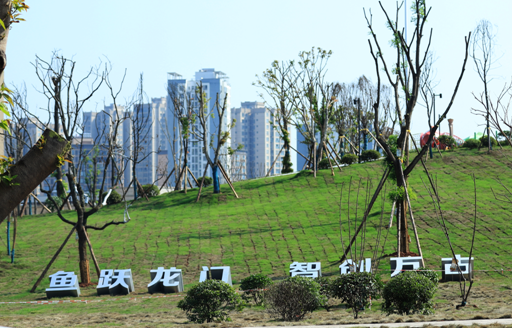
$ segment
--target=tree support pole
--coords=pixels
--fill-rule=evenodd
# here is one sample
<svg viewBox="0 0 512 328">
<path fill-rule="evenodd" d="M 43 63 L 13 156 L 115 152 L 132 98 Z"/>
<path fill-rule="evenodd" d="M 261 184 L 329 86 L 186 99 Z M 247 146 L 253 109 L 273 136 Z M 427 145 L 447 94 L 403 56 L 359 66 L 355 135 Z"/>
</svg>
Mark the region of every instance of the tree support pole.
<svg viewBox="0 0 512 328">
<path fill-rule="evenodd" d="M 138 187 L 138 189 L 139 187 L 143 195 L 146 199 L 148 202 L 149 200 L 149 199 L 145 191 L 144 190 L 144 189 L 136 177 L 135 178 L 136 183 Z"/>
<path fill-rule="evenodd" d="M 85 228 L 85 226 L 82 226 L 85 233 L 86 238 L 89 248 L 96 270 L 98 278 L 99 280 L 101 271 L 100 269 L 96 258 L 87 232 Z"/>
<path fill-rule="evenodd" d="M 290 145 L 288 146 L 298 154 L 303 157 L 307 162 L 308 158 L 307 158 L 301 153 Z"/>
<path fill-rule="evenodd" d="M 331 153 L 335 153 L 334 154 L 336 158 L 337 162 L 339 162 L 338 168 L 339 168 L 340 172 L 342 171 L 340 166 L 339 165 L 341 165 L 341 159 L 336 152 L 334 147 L 333 147 L 328 139 L 327 138 L 327 143 L 330 147 L 331 149 Z"/>
<path fill-rule="evenodd" d="M 198 181 L 195 177 L 194 175 L 188 167 L 187 165 L 187 169 L 190 175 L 191 177 L 192 175 L 192 177 L 195 182 L 197 186 L 199 186 L 199 182 Z M 191 187 L 192 189 L 192 186 Z"/>
<path fill-rule="evenodd" d="M 199 201 L 203 186 L 207 171 L 209 164 L 208 162 L 205 167 L 205 168 L 204 172 L 203 177 L 199 186 L 199 190 L 196 200 L 197 203 Z"/>
<path fill-rule="evenodd" d="M 386 169 L 376 190 L 365 212 L 361 222 L 350 242 L 341 259 L 340 262 L 342 262 L 346 260 L 346 254 L 348 254 L 351 250 L 352 246 L 356 239 L 358 234 L 361 230 L 363 227 L 372 208 L 377 199 L 378 196 L 386 180 L 389 175 L 389 168 L 386 168 Z"/>
<path fill-rule="evenodd" d="M 76 228 L 76 226 L 74 226 L 62 244 L 59 248 L 42 273 L 30 291 L 32 293 L 36 292 L 35 291 L 35 290 L 42 280 L 48 271 L 51 266 L 58 256 L 68 241 L 71 236 L 74 232 Z"/>
<path fill-rule="evenodd" d="M 39 197 L 37 197 L 32 193 L 29 195 L 33 196 L 36 201 L 39 202 L 39 203 L 43 208 L 45 210 L 49 213 L 53 213 L 37 198 Z"/>
<path fill-rule="evenodd" d="M 268 177 L 274 166 L 282 151 L 284 148 L 284 144 L 283 146 L 278 154 L 274 160 L 271 167 L 270 168 L 265 177 Z"/>
<path fill-rule="evenodd" d="M 329 150 L 325 142 L 324 141 L 324 146 L 326 153 L 327 153 L 330 166 L 331 170 L 331 175 L 333 176 L 335 175 L 334 172 L 333 166 L 331 160 L 331 158 L 336 162 L 335 158 L 333 157 L 331 152 Z M 337 166 L 340 172 L 342 172 L 340 167 L 339 165 Z"/>
<path fill-rule="evenodd" d="M 17 216 L 14 216 L 13 239 L 11 253 L 11 263 L 14 263 L 15 253 L 15 246 L 17 231 Z"/>
<path fill-rule="evenodd" d="M 219 168 L 224 177 L 231 188 L 236 198 L 240 198 L 239 197 L 236 192 L 233 185 L 232 184 L 229 179 L 229 178 L 226 173 L 221 163 L 219 161 L 218 166 Z"/>
<path fill-rule="evenodd" d="M 160 188 L 160 192 L 161 191 L 167 182 L 174 172 L 175 170 L 175 168 L 173 168 L 170 173 L 167 177 L 162 185 L 162 187 Z"/>
</svg>

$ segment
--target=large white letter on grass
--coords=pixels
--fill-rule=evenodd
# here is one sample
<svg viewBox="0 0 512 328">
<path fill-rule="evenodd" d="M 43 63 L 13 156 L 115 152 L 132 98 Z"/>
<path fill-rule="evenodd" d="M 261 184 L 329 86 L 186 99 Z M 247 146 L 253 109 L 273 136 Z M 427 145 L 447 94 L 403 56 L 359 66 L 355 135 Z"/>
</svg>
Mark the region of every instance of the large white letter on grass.
<svg viewBox="0 0 512 328">
<path fill-rule="evenodd" d="M 443 281 L 460 281 L 461 279 L 460 274 L 457 268 L 456 263 L 453 263 L 453 258 L 442 258 L 442 277 Z M 467 279 L 472 278 L 473 272 L 473 265 L 474 259 L 472 256 L 470 264 L 469 257 L 462 258 L 460 255 L 455 255 L 455 258 L 462 272 L 463 276 Z"/>
<path fill-rule="evenodd" d="M 353 272 L 356 272 L 355 263 L 351 259 L 347 259 L 339 266 L 341 275 L 346 274 Z M 367 258 L 363 261 L 360 261 L 358 266 L 359 268 L 359 272 L 371 272 L 371 258 Z M 351 267 L 355 267 L 352 270 L 351 271 Z"/>
<path fill-rule="evenodd" d="M 420 268 L 422 257 L 418 256 L 414 257 L 408 257 L 390 258 L 391 271 L 392 270 L 394 270 L 391 275 L 391 277 L 393 277 L 397 275 L 401 272 L 407 270 L 416 270 Z"/>
<path fill-rule="evenodd" d="M 213 279 L 214 280 L 220 280 L 232 286 L 232 282 L 230 268 L 229 266 L 215 267 L 207 268 L 209 267 L 203 266 L 201 271 L 200 276 L 199 282 L 203 282 L 207 280 Z"/>
<path fill-rule="evenodd" d="M 46 294 L 48 298 L 55 297 L 72 296 L 76 297 L 80 295 L 80 290 L 78 282 L 77 277 L 73 272 L 69 272 L 59 271 L 54 274 L 49 276 L 50 280 L 50 288 L 46 288 Z"/>
<path fill-rule="evenodd" d="M 131 272 L 131 269 L 117 270 L 108 269 L 106 270 L 101 270 L 100 274 L 100 278 L 97 287 L 97 291 L 98 295 L 105 294 L 109 294 L 112 296 L 120 294 L 122 295 L 126 295 L 134 291 L 133 280 Z"/>
<path fill-rule="evenodd" d="M 293 276 L 299 275 L 305 277 L 317 278 L 322 276 L 321 271 L 321 263 L 319 262 L 293 262 L 290 266 L 290 276 L 295 277 Z"/>
<path fill-rule="evenodd" d="M 150 270 L 150 275 L 152 280 L 150 284 L 148 284 L 148 292 L 151 293 L 159 292 L 168 293 L 172 293 L 183 292 L 184 290 L 182 275 L 182 270 L 172 267 L 166 270 L 164 267 L 158 267 L 158 270 Z"/>
</svg>

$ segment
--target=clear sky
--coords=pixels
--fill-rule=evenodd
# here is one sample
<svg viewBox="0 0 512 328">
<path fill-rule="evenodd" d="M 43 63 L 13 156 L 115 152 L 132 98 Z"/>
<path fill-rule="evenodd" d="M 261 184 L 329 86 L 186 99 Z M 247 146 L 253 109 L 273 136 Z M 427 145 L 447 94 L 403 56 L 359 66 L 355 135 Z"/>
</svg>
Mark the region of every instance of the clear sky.
<svg viewBox="0 0 512 328">
<path fill-rule="evenodd" d="M 27 1 L 30 9 L 24 16 L 26 22 L 15 24 L 9 35 L 7 51 L 8 60 L 5 81 L 8 85 L 20 85 L 25 81 L 28 91 L 28 102 L 31 109 L 46 108 L 46 100 L 36 90 L 41 90 L 32 65 L 36 54 L 49 61 L 54 50 L 77 61 L 78 75 L 106 58 L 113 64 L 112 80 L 118 84 L 126 67 L 128 73 L 121 97 L 129 99 L 136 90 L 139 73 L 144 73 L 144 88 L 149 97 L 162 97 L 166 95 L 166 72 L 177 72 L 190 79 L 196 70 L 203 68 L 213 68 L 224 72 L 230 77 L 232 106 L 240 107 L 240 102 L 260 100 L 258 93 L 262 91 L 252 85 L 256 77 L 275 60 L 294 60 L 300 51 L 318 47 L 334 51 L 328 65 L 328 80 L 340 82 L 353 82 L 363 74 L 375 81 L 375 69 L 368 48 L 368 32 L 362 9 L 372 9 L 376 31 L 382 45 L 387 46 L 391 36 L 385 26 L 382 13 L 377 1 L 319 0 L 315 1 L 293 0 L 228 0 L 174 1 L 92 0 L 88 1 L 66 0 Z M 496 51 L 499 58 L 493 71 L 492 91 L 497 92 L 512 76 L 512 46 L 508 40 L 512 27 L 512 1 L 482 0 L 433 0 L 426 3 L 433 8 L 427 26 L 433 28 L 432 50 L 435 54 L 438 85 L 434 92 L 443 94 L 443 98 L 435 101 L 438 112 L 447 105 L 461 69 L 464 52 L 464 38 L 483 19 L 490 20 L 498 34 Z M 469 61 L 464 79 L 448 118 L 455 118 L 454 126 L 455 134 L 463 138 L 470 136 L 475 131 L 483 131 L 483 118 L 470 114 L 470 108 L 478 106 L 471 93 L 483 91 L 482 85 L 475 71 L 473 62 Z M 412 133 L 418 133 L 427 130 L 425 109 L 417 106 L 413 118 Z M 110 103 L 106 88 L 93 99 L 86 110 L 101 110 L 104 102 Z M 395 0 L 384 0 L 383 4 L 394 16 Z M 440 129 L 447 131 L 447 122 Z"/>
</svg>

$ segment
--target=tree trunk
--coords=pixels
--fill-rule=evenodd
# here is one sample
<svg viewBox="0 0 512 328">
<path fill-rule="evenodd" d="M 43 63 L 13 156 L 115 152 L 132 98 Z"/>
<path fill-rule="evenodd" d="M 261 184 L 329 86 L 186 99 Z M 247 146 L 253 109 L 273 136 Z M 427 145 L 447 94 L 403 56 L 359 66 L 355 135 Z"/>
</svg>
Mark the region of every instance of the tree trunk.
<svg viewBox="0 0 512 328">
<path fill-rule="evenodd" d="M 400 230 L 398 234 L 397 233 L 398 239 L 398 243 L 400 243 L 400 252 L 406 254 L 410 252 L 409 243 L 410 245 L 410 238 L 408 233 L 407 210 L 407 205 L 406 200 L 402 200 L 404 201 L 397 202 L 397 215 L 399 216 L 400 224 Z M 401 257 L 401 253 L 396 256 Z"/>
<path fill-rule="evenodd" d="M 81 283 L 86 284 L 91 284 L 90 276 L 89 263 L 87 256 L 87 238 L 85 234 L 85 230 L 82 227 L 77 228 L 78 237 L 79 237 L 78 243 L 79 261 L 80 275 L 81 279 Z"/>
<path fill-rule="evenodd" d="M 220 187 L 218 169 L 218 165 L 216 164 L 215 163 L 212 167 L 212 174 L 214 189 L 214 193 L 216 194 L 220 193 Z"/>
<path fill-rule="evenodd" d="M 70 148 L 70 143 L 51 130 L 48 129 L 43 132 L 45 143 L 40 150 L 37 146 L 32 147 L 28 153 L 9 170 L 11 176 L 18 175 L 12 182 L 20 184 L 15 186 L 8 186 L 2 182 L 0 185 L 0 215 L 0 224 L 6 218 L 9 213 L 36 188 L 45 179 L 56 169 L 59 164 L 57 155 L 65 157 Z"/>
<path fill-rule="evenodd" d="M 6 50 L 7 42 L 10 28 L 10 14 L 9 16 L 11 0 L 0 0 L 0 18 L 3 22 L 6 29 L 0 33 L 0 87 L 4 82 L 4 71 L 7 63 L 6 54 Z M 4 156 L 4 138 L 3 134 L 0 134 L 0 156 Z M 4 120 L 4 114 L 0 110 L 0 121 Z M 0 222 L 6 217 L 1 215 Z M 1 26 L 0 29 L 4 29 Z"/>
</svg>

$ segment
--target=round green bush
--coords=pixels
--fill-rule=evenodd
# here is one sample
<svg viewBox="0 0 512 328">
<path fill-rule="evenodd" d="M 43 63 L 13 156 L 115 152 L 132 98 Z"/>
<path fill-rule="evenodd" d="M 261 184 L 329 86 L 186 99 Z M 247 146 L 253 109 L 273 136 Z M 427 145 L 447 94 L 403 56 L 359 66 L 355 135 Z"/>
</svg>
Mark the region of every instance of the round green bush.
<svg viewBox="0 0 512 328">
<path fill-rule="evenodd" d="M 455 148 L 457 146 L 456 142 L 454 138 L 448 135 L 440 135 L 438 139 L 440 143 L 444 144 L 446 146 L 451 148 Z"/>
<path fill-rule="evenodd" d="M 205 187 L 209 186 L 213 184 L 213 179 L 210 177 L 205 177 L 204 179 L 203 186 L 204 187 Z M 198 182 L 200 186 L 202 179 L 203 181 L 203 178 L 202 177 L 198 179 Z"/>
<path fill-rule="evenodd" d="M 378 159 L 382 156 L 381 155 L 378 151 L 374 150 L 364 150 L 361 155 L 361 159 L 364 161 L 373 161 Z"/>
<path fill-rule="evenodd" d="M 263 301 L 264 289 L 273 284 L 273 282 L 270 278 L 263 274 L 253 274 L 248 277 L 244 278 L 241 282 L 240 286 L 240 290 L 244 291 L 242 297 L 246 302 L 253 301 L 257 305 L 262 305 Z"/>
<path fill-rule="evenodd" d="M 466 148 L 473 149 L 481 147 L 480 146 L 480 140 L 474 139 L 468 139 L 464 141 L 463 147 Z"/>
<path fill-rule="evenodd" d="M 229 321 L 228 311 L 233 310 L 241 311 L 244 307 L 245 303 L 238 294 L 233 287 L 226 283 L 218 280 L 207 280 L 198 284 L 190 289 L 184 299 L 178 303 L 178 308 L 186 312 L 187 318 L 191 321 L 196 323 L 211 322 L 214 320 Z"/>
<path fill-rule="evenodd" d="M 151 184 L 145 184 L 147 185 L 143 185 L 142 187 L 147 196 L 150 197 L 158 196 L 160 192 L 158 186 Z"/>
<path fill-rule="evenodd" d="M 314 280 L 320 284 L 320 294 L 324 296 L 325 300 L 324 304 L 321 305 L 325 310 L 330 311 L 330 310 L 334 305 L 332 302 L 335 296 L 334 297 L 332 286 L 332 279 L 328 277 L 319 277 Z"/>
<path fill-rule="evenodd" d="M 279 318 L 285 321 L 297 321 L 303 319 L 306 314 L 311 312 L 324 305 L 327 298 L 320 293 L 320 284 L 313 279 L 299 276 L 287 278 L 280 282 L 272 285 L 265 294 L 265 305 L 270 315 L 274 317 Z"/>
<path fill-rule="evenodd" d="M 417 313 L 427 315 L 432 314 L 434 310 L 433 297 L 437 289 L 436 285 L 427 277 L 414 271 L 405 271 L 391 279 L 385 286 L 382 294 L 384 301 L 382 304 L 382 310 L 388 314 L 398 313 L 407 315 Z"/>
<path fill-rule="evenodd" d="M 325 158 L 321 160 L 317 165 L 318 169 L 322 170 L 323 169 L 330 169 L 330 165 L 329 160 L 328 158 Z"/>
<path fill-rule="evenodd" d="M 347 307 L 352 309 L 355 318 L 358 318 L 358 314 L 361 309 L 370 305 L 370 300 L 379 298 L 382 286 L 381 282 L 374 277 L 371 273 L 365 272 L 355 272 L 353 273 L 345 274 L 338 277 L 332 281 L 331 286 L 332 292 L 334 296 L 342 301 Z"/>
<path fill-rule="evenodd" d="M 354 154 L 346 154 L 342 157 L 341 162 L 343 164 L 347 164 L 349 165 L 357 162 L 358 160 L 358 156 Z"/>
<path fill-rule="evenodd" d="M 107 200 L 107 205 L 111 205 L 119 203 L 122 201 L 122 195 L 120 195 L 117 191 L 113 190 L 112 191 L 108 199 Z M 103 199 L 107 196 L 108 192 L 104 192 L 102 198 Z"/>
<path fill-rule="evenodd" d="M 479 139 L 482 147 L 488 147 L 488 136 L 486 135 L 484 135 Z M 497 146 L 497 142 L 495 138 L 491 136 L 491 145 L 493 146 Z"/>
<path fill-rule="evenodd" d="M 435 287 L 437 288 L 439 281 L 439 277 L 437 273 L 437 272 L 428 269 L 423 267 L 420 267 L 416 272 L 416 273 L 424 276 L 434 283 Z"/>
</svg>

